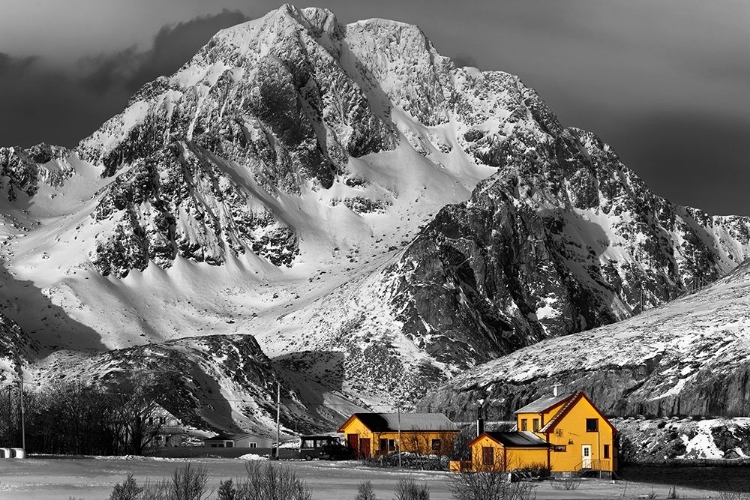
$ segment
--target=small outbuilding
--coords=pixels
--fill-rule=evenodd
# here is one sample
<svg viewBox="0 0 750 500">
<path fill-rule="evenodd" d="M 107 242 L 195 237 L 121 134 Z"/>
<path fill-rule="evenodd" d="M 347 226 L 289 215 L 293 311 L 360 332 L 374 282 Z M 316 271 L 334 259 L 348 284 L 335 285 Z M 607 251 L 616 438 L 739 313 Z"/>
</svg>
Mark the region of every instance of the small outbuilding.
<svg viewBox="0 0 750 500">
<path fill-rule="evenodd" d="M 268 437 L 255 434 L 243 433 L 236 434 L 228 433 L 222 433 L 210 438 L 204 439 L 204 447 L 211 448 L 271 448 L 273 443 L 272 439 Z"/>
</svg>

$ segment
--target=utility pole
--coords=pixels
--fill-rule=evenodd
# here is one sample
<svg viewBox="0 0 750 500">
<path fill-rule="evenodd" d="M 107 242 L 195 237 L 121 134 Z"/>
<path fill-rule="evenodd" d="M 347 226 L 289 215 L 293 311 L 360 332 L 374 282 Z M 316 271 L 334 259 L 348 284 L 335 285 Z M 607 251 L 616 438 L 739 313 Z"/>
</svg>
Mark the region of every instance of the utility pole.
<svg viewBox="0 0 750 500">
<path fill-rule="evenodd" d="M 8 445 L 12 444 L 14 440 L 14 434 L 12 426 L 13 422 L 12 399 L 12 384 L 8 384 L 8 424 L 7 431 Z"/>
<path fill-rule="evenodd" d="M 401 436 L 401 428 L 400 409 L 400 405 L 397 405 L 398 431 L 398 462 L 399 468 L 402 468 L 402 461 Z"/>
<path fill-rule="evenodd" d="M 23 382 L 23 371 L 19 372 L 20 384 L 20 398 L 21 420 L 22 442 L 22 448 L 25 452 L 26 447 L 25 444 L 25 416 L 24 405 Z"/>
<path fill-rule="evenodd" d="M 279 460 L 280 458 L 280 382 L 277 381 L 277 408 L 276 431 L 277 445 L 276 450 L 276 459 Z"/>
</svg>

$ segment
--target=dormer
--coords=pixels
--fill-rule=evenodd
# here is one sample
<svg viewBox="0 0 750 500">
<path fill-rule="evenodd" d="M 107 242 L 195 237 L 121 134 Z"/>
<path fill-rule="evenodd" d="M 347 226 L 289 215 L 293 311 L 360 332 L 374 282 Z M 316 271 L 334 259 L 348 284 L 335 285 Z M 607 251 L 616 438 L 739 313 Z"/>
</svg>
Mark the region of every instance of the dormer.
<svg viewBox="0 0 750 500">
<path fill-rule="evenodd" d="M 574 397 L 574 394 L 563 394 L 538 399 L 527 405 L 515 411 L 517 431 L 528 431 L 540 433 L 541 429 L 551 421 L 554 417 L 566 404 L 570 399 Z"/>
</svg>

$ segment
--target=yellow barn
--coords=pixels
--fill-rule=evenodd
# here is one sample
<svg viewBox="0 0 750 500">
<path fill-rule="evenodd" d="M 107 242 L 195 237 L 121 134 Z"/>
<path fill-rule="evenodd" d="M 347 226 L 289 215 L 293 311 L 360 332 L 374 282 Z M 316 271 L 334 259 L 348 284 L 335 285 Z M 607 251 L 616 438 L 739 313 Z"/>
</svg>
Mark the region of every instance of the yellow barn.
<svg viewBox="0 0 750 500">
<path fill-rule="evenodd" d="M 345 434 L 348 447 L 353 450 L 358 458 L 375 458 L 397 450 L 425 455 L 447 455 L 452 451 L 455 438 L 459 431 L 455 424 L 441 413 L 354 413 L 337 431 Z"/>
<path fill-rule="evenodd" d="M 515 411 L 517 431 L 506 433 L 493 433 L 485 432 L 469 443 L 472 450 L 472 469 L 483 470 L 491 466 L 503 470 L 536 468 L 543 463 L 553 473 L 599 471 L 610 474 L 618 468 L 616 442 L 617 430 L 582 391 L 572 394 L 556 395 L 539 399 Z"/>
</svg>

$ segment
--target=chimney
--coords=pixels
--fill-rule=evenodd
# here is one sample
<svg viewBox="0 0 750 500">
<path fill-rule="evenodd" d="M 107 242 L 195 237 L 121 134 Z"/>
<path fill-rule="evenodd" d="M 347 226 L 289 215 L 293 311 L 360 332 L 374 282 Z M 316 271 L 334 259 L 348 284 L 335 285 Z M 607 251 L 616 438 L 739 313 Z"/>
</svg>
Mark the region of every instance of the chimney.
<svg viewBox="0 0 750 500">
<path fill-rule="evenodd" d="M 484 420 L 482 417 L 482 411 L 481 407 L 479 407 L 477 413 L 477 437 L 484 433 Z"/>
<path fill-rule="evenodd" d="M 558 389 L 560 385 L 560 384 L 555 383 L 553 386 L 553 396 L 556 397 L 558 396 Z"/>
</svg>

